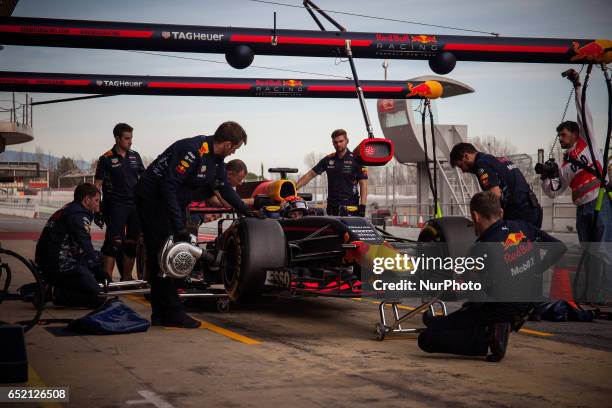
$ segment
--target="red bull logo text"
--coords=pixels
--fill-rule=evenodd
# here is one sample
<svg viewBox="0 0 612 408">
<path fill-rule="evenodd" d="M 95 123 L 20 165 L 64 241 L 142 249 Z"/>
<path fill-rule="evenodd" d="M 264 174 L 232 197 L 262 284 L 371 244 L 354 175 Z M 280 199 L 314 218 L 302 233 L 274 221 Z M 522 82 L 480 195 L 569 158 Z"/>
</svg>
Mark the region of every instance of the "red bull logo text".
<svg viewBox="0 0 612 408">
<path fill-rule="evenodd" d="M 281 95 L 285 96 L 289 96 L 294 93 L 296 97 L 304 90 L 303 85 L 303 81 L 290 79 L 291 80 L 256 80 L 255 87 L 255 91 L 257 95 L 266 96 L 264 95 L 277 96 Z"/>
</svg>

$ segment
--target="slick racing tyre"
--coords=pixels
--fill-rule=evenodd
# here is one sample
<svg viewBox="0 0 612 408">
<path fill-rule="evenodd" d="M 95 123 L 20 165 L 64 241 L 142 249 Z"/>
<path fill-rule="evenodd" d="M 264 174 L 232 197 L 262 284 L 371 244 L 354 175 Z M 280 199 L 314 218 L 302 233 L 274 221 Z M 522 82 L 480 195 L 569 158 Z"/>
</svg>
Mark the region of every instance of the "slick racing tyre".
<svg viewBox="0 0 612 408">
<path fill-rule="evenodd" d="M 474 234 L 472 221 L 464 217 L 458 216 L 448 216 L 429 220 L 425 225 L 419 234 L 418 241 L 423 243 L 438 242 L 442 242 L 446 243 L 443 250 L 444 256 L 449 256 L 453 257 L 466 256 L 476 239 Z"/>
<path fill-rule="evenodd" d="M 226 233 L 223 245 L 224 250 L 221 268 L 222 279 L 227 292 L 230 298 L 235 301 L 250 301 L 263 291 L 267 270 L 287 266 L 287 260 L 285 236 L 279 222 L 270 219 L 241 218 L 235 222 Z"/>
</svg>

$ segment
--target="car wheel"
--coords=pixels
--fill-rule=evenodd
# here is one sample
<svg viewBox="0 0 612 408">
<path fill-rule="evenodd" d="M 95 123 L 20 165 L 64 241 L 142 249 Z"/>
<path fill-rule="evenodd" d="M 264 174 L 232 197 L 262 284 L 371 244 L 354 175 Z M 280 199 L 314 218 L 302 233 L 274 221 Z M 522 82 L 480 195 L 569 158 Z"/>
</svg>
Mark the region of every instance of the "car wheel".
<svg viewBox="0 0 612 408">
<path fill-rule="evenodd" d="M 287 258 L 285 236 L 280 224 L 276 221 L 268 219 L 246 218 L 241 218 L 234 223 L 226 234 L 223 246 L 224 253 L 221 268 L 222 279 L 229 297 L 234 301 L 243 302 L 249 301 L 261 294 L 264 288 L 267 270 L 287 266 Z"/>
</svg>

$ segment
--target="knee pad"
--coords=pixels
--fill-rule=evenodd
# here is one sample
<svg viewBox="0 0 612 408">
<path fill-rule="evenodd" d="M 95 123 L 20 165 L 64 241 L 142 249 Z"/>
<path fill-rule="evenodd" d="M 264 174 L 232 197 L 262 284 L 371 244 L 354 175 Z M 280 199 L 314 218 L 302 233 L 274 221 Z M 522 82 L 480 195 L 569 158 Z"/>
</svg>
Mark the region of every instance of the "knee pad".
<svg viewBox="0 0 612 408">
<path fill-rule="evenodd" d="M 119 255 L 121 248 L 121 241 L 117 240 L 105 240 L 103 245 L 101 249 L 101 251 L 103 255 L 108 256 L 115 258 Z"/>
<path fill-rule="evenodd" d="M 123 250 L 125 255 L 130 258 L 135 258 L 137 254 L 137 245 L 135 241 L 125 241 L 123 245 Z"/>
</svg>

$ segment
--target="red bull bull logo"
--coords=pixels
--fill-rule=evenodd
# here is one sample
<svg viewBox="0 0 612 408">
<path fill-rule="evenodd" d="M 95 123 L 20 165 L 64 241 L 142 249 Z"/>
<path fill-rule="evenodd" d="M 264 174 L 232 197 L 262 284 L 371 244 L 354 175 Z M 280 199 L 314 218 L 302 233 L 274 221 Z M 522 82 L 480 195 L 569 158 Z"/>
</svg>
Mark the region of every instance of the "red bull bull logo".
<svg viewBox="0 0 612 408">
<path fill-rule="evenodd" d="M 411 41 L 413 42 L 417 42 L 423 44 L 433 44 L 437 43 L 437 40 L 435 36 L 423 35 L 417 35 L 415 36 L 411 36 Z"/>
<path fill-rule="evenodd" d="M 525 234 L 521 231 L 520 231 L 516 233 L 509 233 L 503 245 L 504 249 L 507 249 L 511 247 L 520 245 L 521 242 L 527 238 Z"/>
<path fill-rule="evenodd" d="M 294 87 L 299 86 L 303 86 L 303 85 L 302 81 L 298 80 L 285 80 L 282 85 L 285 86 Z"/>
<path fill-rule="evenodd" d="M 571 62 L 585 60 L 599 63 L 603 62 L 607 63 L 612 62 L 612 41 L 606 40 L 596 40 L 582 46 L 577 42 L 573 42 L 573 50 L 575 54 L 570 60 Z"/>
<path fill-rule="evenodd" d="M 407 98 L 412 97 L 418 97 L 430 99 L 435 99 L 441 96 L 443 91 L 443 87 L 439 82 L 435 81 L 426 81 L 418 85 L 414 85 L 411 83 L 407 83 L 409 92 L 406 96 Z"/>
</svg>

